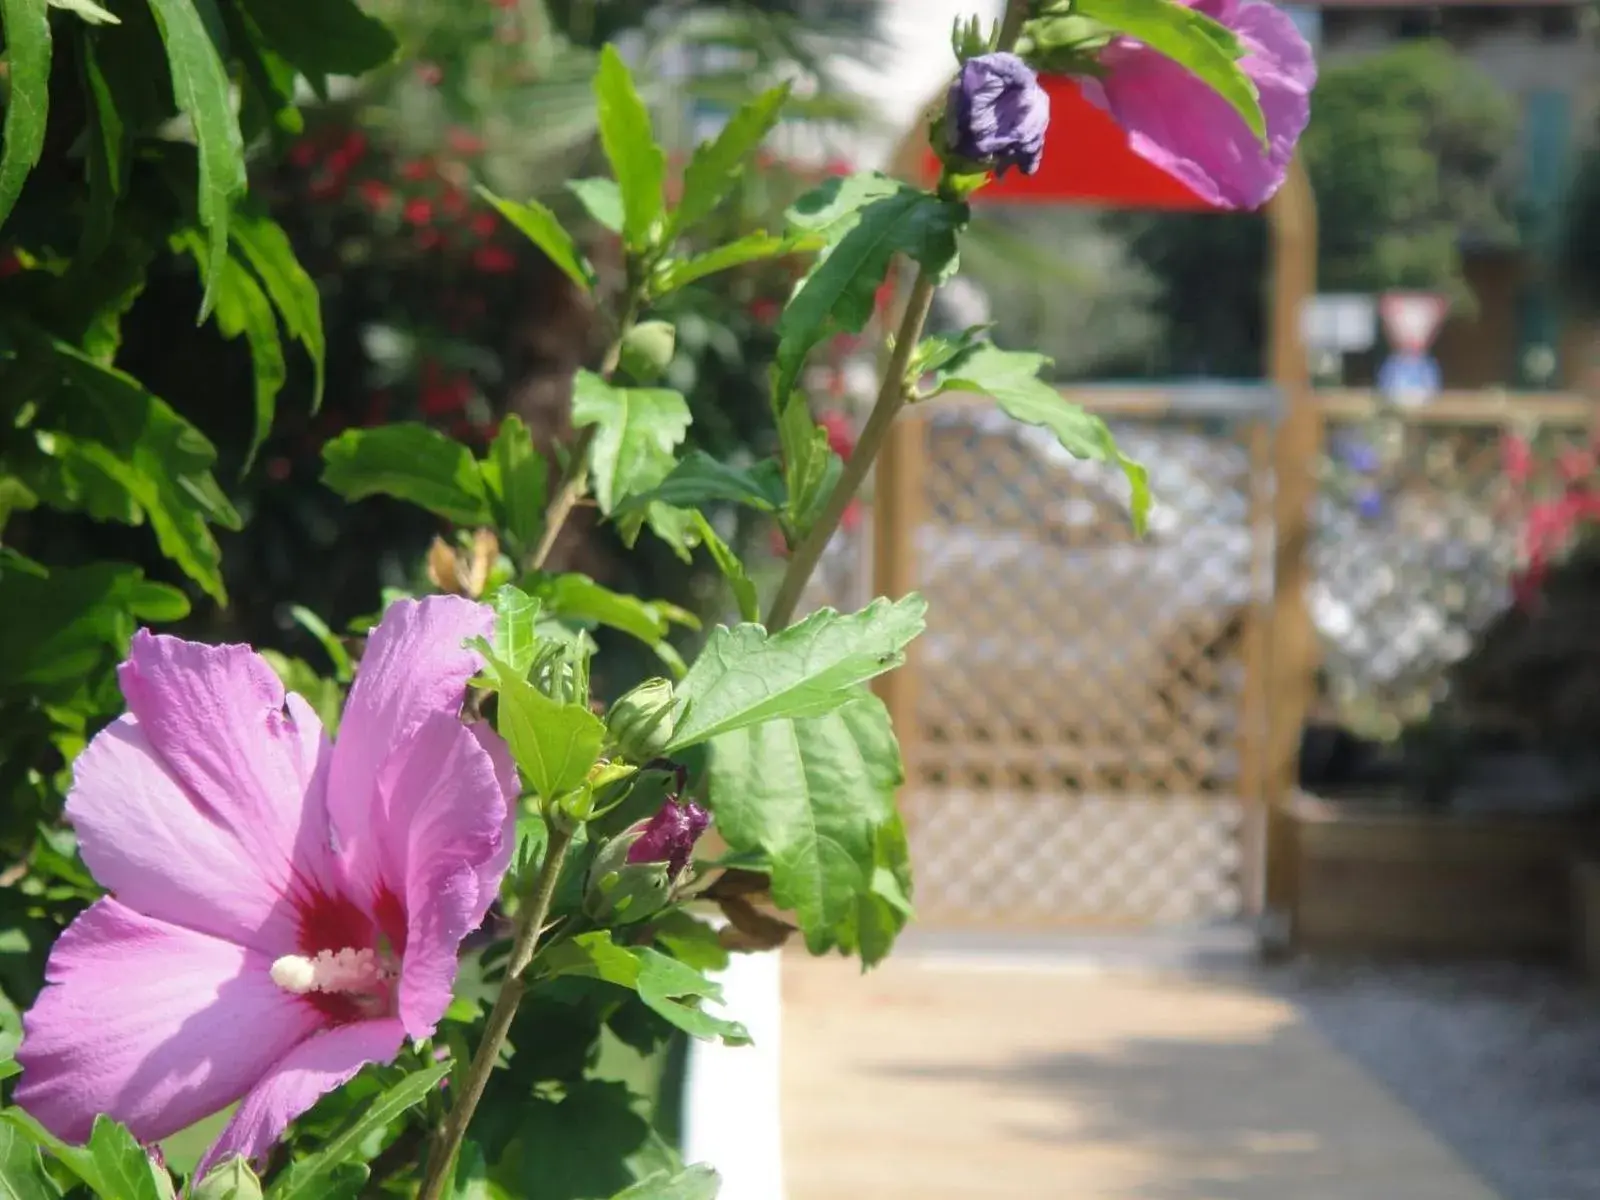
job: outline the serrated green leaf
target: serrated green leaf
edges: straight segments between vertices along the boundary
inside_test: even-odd
[[[427,1097],[450,1071],[451,1063],[445,1062],[424,1067],[408,1075],[369,1104],[354,1120],[313,1155],[292,1164],[273,1184],[268,1192],[269,1200],[328,1200],[342,1171],[351,1179],[350,1168],[359,1168],[359,1178],[365,1180],[366,1170],[363,1165],[350,1162],[370,1135],[383,1128]]]
[[[351,501],[382,493],[413,503],[461,525],[482,525],[493,519],[484,483],[470,450],[440,433],[419,423],[406,422],[373,428],[348,430],[323,446],[323,483]]]
[[[191,1191],[189,1200],[260,1200],[263,1192],[260,1181],[243,1158],[235,1157],[212,1170]]]
[[[478,193],[549,258],[552,263],[586,293],[591,292],[595,282],[594,270],[551,209],[534,199],[521,203],[500,197],[480,185]]]
[[[602,49],[594,86],[601,143],[621,193],[623,209],[623,238],[630,251],[641,252],[655,244],[664,210],[665,155],[653,136],[649,114],[634,84],[632,74],[613,46],[608,43]]]
[[[665,261],[660,267],[652,281],[651,290],[656,297],[662,296],[707,276],[752,262],[820,249],[824,243],[813,237],[780,237],[759,230],[689,259]]]
[[[148,0],[165,45],[174,99],[193,127],[199,162],[199,220],[210,236],[200,319],[209,314],[228,250],[229,217],[235,201],[247,188],[243,140],[234,110],[229,75],[194,0]]]
[[[760,613],[758,593],[743,564],[718,534],[704,515],[697,511],[692,516],[701,542],[711,555],[719,570],[730,585],[741,618],[744,622],[755,623],[760,620]]]
[[[695,450],[686,454],[660,483],[647,492],[630,496],[615,507],[617,515],[645,509],[650,503],[662,503],[679,508],[694,508],[716,500],[740,504],[765,512],[775,512],[784,506],[785,496],[782,468],[775,460],[763,460],[747,468],[739,468],[718,461],[702,451]]]
[[[715,1200],[721,1185],[720,1175],[710,1167],[702,1164],[689,1167],[679,1172],[664,1172],[653,1175],[616,1194],[610,1200]]]
[[[398,48],[395,38],[381,22],[365,13],[351,0],[238,0],[261,32],[263,42],[306,76],[321,91],[329,75],[357,76],[381,67],[393,58]]]
[[[493,645],[495,655],[517,676],[525,678],[536,657],[539,645],[536,629],[543,607],[541,601],[508,583],[497,590],[492,601],[496,617]]]
[[[44,1169],[38,1147],[13,1124],[0,1121],[0,1196],[5,1200],[57,1200],[62,1192]]]
[[[85,137],[85,174],[89,189],[89,208],[85,215],[78,252],[79,259],[88,262],[98,258],[111,241],[116,205],[126,181],[131,141],[107,79],[100,65],[94,38],[85,37],[79,40],[82,48],[81,71],[89,104]]]
[[[829,247],[789,302],[778,322],[779,341],[774,399],[783,404],[794,387],[806,357],[816,345],[838,332],[860,333],[873,314],[876,296],[897,253],[905,253],[937,278],[945,278],[957,264],[957,233],[968,222],[967,205],[944,199],[873,173],[834,181],[797,202],[787,214],[792,226],[827,238]]]
[[[879,699],[859,688],[847,703],[825,716],[775,721],[717,736],[711,746],[709,801],[720,832],[732,850],[764,853],[768,860],[774,902],[795,914],[813,955],[836,947],[859,952],[868,965],[883,957],[906,916],[874,889],[881,857],[892,884],[898,885],[897,869],[909,869],[894,853],[893,836],[880,854],[880,830],[899,827],[893,797],[903,781],[903,769],[886,708]]]
[[[544,578],[535,587],[535,593],[544,603],[549,615],[607,626],[626,633],[652,646],[660,642],[670,631],[668,612],[681,613],[676,608],[612,590],[581,574],[567,573]]]
[[[1255,85],[1238,65],[1237,52],[1238,42],[1226,28],[1196,8],[1170,0],[1074,0],[1073,13],[1131,37],[1185,68],[1229,103],[1261,141],[1266,144],[1266,126]]]
[[[896,602],[880,598],[858,613],[844,615],[826,608],[773,635],[754,623],[714,629],[702,653],[677,689],[678,717],[669,751],[674,753],[734,730],[782,718],[797,719],[823,715],[843,705],[857,685],[902,664],[906,647],[923,629],[927,603],[914,593]]]
[[[551,945],[537,960],[537,969],[550,978],[573,975],[602,980],[637,992],[646,1005],[677,1027],[698,1038],[721,1039],[731,1045],[749,1043],[748,1033],[741,1024],[709,1014],[692,1002],[701,1000],[722,1001],[722,988],[685,963],[647,947],[626,947],[615,944],[609,931],[594,931]]]
[[[320,295],[315,282],[297,260],[287,235],[277,223],[246,205],[236,211],[233,223],[233,238],[272,302],[290,336],[299,342],[312,360],[314,380],[311,408],[314,412],[320,407],[325,387],[326,340],[321,317]]]
[[[0,0],[0,25],[4,29],[9,91],[4,126],[4,141],[0,151],[0,226],[8,218],[27,178],[41,157],[47,125],[52,44],[47,0]]]
[[[700,971],[712,972],[724,970],[730,961],[730,952],[721,942],[716,928],[682,909],[669,909],[650,918],[651,934],[655,941],[675,958]]]
[[[529,785],[547,803],[582,785],[598,757],[605,740],[605,724],[581,704],[563,704],[547,696],[501,661],[486,644],[482,649],[499,695],[496,725]]]
[[[1037,353],[1004,351],[990,343],[980,343],[957,357],[936,375],[930,396],[950,391],[968,391],[990,396],[1015,420],[1049,429],[1068,452],[1079,458],[1116,463],[1130,483],[1130,505],[1135,532],[1143,534],[1151,502],[1146,468],[1121,453],[1103,419],[1067,401],[1058,389],[1039,378],[1040,371],[1052,361]]]
[[[559,1099],[546,1095],[534,1097],[518,1105],[515,1130],[519,1151],[500,1172],[512,1195],[524,1200],[605,1200],[638,1177],[629,1161],[647,1150],[652,1140],[651,1126],[639,1110],[642,1102],[622,1083],[592,1079],[576,1079],[564,1085]]]
[[[617,388],[591,372],[581,370],[576,377],[572,420],[575,427],[596,426],[589,455],[596,499],[602,511],[609,515],[622,499],[657,486],[669,474],[675,462],[673,453],[686,434],[692,419],[687,403],[679,393],[667,389]]]
[[[765,92],[741,107],[714,138],[697,146],[684,173],[682,194],[677,210],[672,214],[668,242],[712,213],[737,182],[748,160],[774,127],[791,90],[786,84]]]
[[[491,500],[495,506],[497,523],[518,549],[529,550],[536,546],[543,531],[548,482],[548,466],[544,456],[533,447],[530,431],[520,418],[513,413],[504,418],[486,459],[480,466]]]
[[[578,200],[588,214],[595,222],[613,233],[622,234],[624,219],[623,205],[620,189],[615,179],[597,177],[565,181],[565,186]]]

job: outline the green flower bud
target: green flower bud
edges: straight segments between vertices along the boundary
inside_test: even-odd
[[[668,321],[652,320],[640,323],[629,330],[623,339],[620,355],[620,364],[624,372],[640,385],[654,384],[665,373],[675,354],[676,333],[673,325]]]
[[[663,678],[653,678],[639,685],[619,699],[611,707],[606,718],[609,737],[624,757],[638,765],[662,756],[675,730],[673,683]]]
[[[629,862],[630,852],[649,827],[650,821],[639,821],[604,845],[591,865],[586,882],[582,907],[586,917],[603,924],[624,924],[643,920],[659,911],[668,901],[675,882],[671,864],[667,862]]]

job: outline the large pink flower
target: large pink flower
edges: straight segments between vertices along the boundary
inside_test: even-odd
[[[1277,192],[1309,116],[1310,94],[1316,78],[1314,55],[1289,16],[1272,5],[1251,0],[1182,0],[1230,29],[1245,48],[1238,65],[1257,87],[1268,135],[1265,147],[1228,102],[1178,63],[1131,39],[1117,38],[1097,58],[1104,77],[1079,80],[1085,96],[1112,115],[1129,134],[1129,144],[1138,154],[1182,181],[1206,202],[1226,208],[1256,208]]]
[[[406,1038],[429,1037],[450,1001],[460,940],[481,922],[510,860],[516,772],[498,735],[460,721],[466,682],[482,665],[462,641],[491,631],[492,612],[458,597],[392,604],[369,642],[333,745],[307,702],[285,691],[269,666],[245,646],[208,646],[140,631],[119,674],[129,712],[95,737],[78,758],[67,808],[89,870],[113,895],[94,904],[65,931],[49,956],[46,987],[25,1020],[16,1101],[62,1138],[84,1140],[97,1113],[109,1113],[147,1142],[167,1136],[236,1101],[243,1100],[206,1161],[263,1154],[292,1119],[370,1062],[392,1060]]]

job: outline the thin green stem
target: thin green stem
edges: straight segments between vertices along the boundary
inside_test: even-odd
[[[440,1200],[468,1127],[501,1052],[527,985],[521,979],[536,951],[574,833],[552,828],[544,857],[531,892],[517,918],[511,953],[504,979],[488,1019],[482,1039],[468,1069],[463,1085],[430,1150],[418,1200]]]

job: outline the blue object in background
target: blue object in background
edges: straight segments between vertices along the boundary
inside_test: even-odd
[[[1337,443],[1337,454],[1346,467],[1359,473],[1370,474],[1377,471],[1381,464],[1380,457],[1375,447],[1363,439],[1356,437],[1345,437]]]
[[[1441,389],[1442,381],[1440,369],[1436,360],[1426,354],[1396,353],[1384,361],[1377,374],[1377,384],[1380,391],[1390,398],[1400,402],[1420,403],[1432,398]]]

